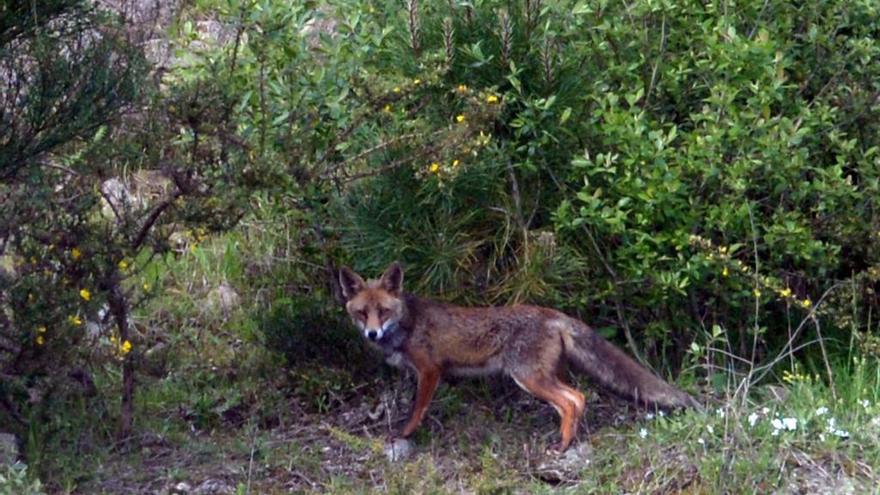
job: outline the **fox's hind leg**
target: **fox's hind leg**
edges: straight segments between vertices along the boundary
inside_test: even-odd
[[[583,416],[585,410],[586,400],[585,396],[583,393],[560,380],[557,382],[563,390],[566,396],[575,406],[574,433],[576,434],[579,419]]]
[[[581,418],[585,410],[586,400],[585,395],[578,390],[570,386],[566,383],[567,371],[567,367],[564,360],[562,363],[557,367],[556,374],[557,380],[560,386],[562,386],[566,391],[569,398],[575,405],[577,419]]]
[[[561,441],[550,449],[561,452],[567,449],[576,434],[578,417],[583,408],[584,399],[581,393],[565,385],[555,377],[535,372],[530,373],[513,373],[512,377],[520,387],[535,396],[550,403],[557,411],[561,418]]]

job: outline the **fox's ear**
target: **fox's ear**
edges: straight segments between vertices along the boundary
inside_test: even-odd
[[[355,296],[359,292],[365,288],[365,283],[362,277],[347,267],[342,267],[339,271],[339,281],[342,292],[345,299],[349,300]]]
[[[399,262],[395,261],[389,266],[383,274],[380,280],[381,286],[383,288],[394,295],[399,295],[402,289],[403,271]]]

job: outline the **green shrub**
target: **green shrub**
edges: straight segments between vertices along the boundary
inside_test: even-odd
[[[327,302],[301,296],[300,298],[281,298],[275,301],[258,315],[259,326],[266,347],[282,355],[289,366],[295,368],[318,364],[322,366],[353,370],[369,359],[366,343],[357,333],[339,308],[329,308]]]
[[[474,303],[540,302],[586,316],[597,325],[617,324],[652,358],[678,368],[691,341],[704,339],[714,324],[727,329],[733,352],[750,359],[752,338],[758,336],[757,357],[786,348],[789,321],[805,318],[813,303],[841,349],[875,331],[868,324],[877,302],[871,295],[880,273],[877,245],[878,150],[877,65],[878,6],[868,0],[804,5],[786,0],[745,0],[733,8],[687,1],[584,2],[418,1],[347,0],[312,10],[269,3],[258,10],[246,2],[204,2],[202,12],[218,13],[258,42],[218,49],[190,70],[190,76],[222,81],[225,93],[238,98],[239,128],[265,162],[281,161],[291,173],[279,186],[316,237],[296,250],[311,257],[317,244],[325,261],[345,260],[364,272],[377,273],[394,258],[407,263],[407,288],[448,299]],[[845,285],[851,298],[821,298],[829,288]],[[816,329],[810,325],[794,343],[811,340]],[[317,35],[315,20],[333,27]]]
[[[27,466],[20,464],[15,464],[11,465],[0,465],[0,495],[41,495],[45,493],[39,480],[30,478],[27,471]]]

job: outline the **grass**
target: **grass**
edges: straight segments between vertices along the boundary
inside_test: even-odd
[[[184,481],[194,488],[212,482],[228,493],[555,493],[560,489],[573,493],[783,493],[876,492],[880,475],[880,365],[874,357],[833,363],[834,389],[817,377],[793,369],[779,385],[754,385],[744,399],[732,384],[718,387],[707,412],[654,416],[616,400],[592,394],[581,425],[580,456],[567,465],[543,452],[558,436],[558,419],[553,410],[502,379],[468,380],[442,385],[425,422],[414,438],[415,454],[404,462],[390,463],[383,452],[384,438],[404,421],[415,389],[413,377],[376,365],[380,357],[368,352],[351,356],[371,362],[329,366],[318,358],[286,365],[282,357],[266,348],[257,314],[262,298],[280,294],[303,273],[302,261],[281,261],[288,279],[270,277],[263,260],[276,254],[289,232],[258,230],[209,240],[181,255],[156,262],[135,283],[149,283],[162,293],[137,312],[145,370],[138,375],[136,439],[120,444],[112,439],[120,378],[116,362],[104,362],[92,370],[101,395],[90,400],[69,396],[61,414],[36,422],[29,440],[30,479],[37,475],[49,493],[162,493]],[[225,309],[205,304],[207,295],[222,283],[238,290],[241,304]]]
[[[415,456],[397,465],[386,460],[382,447],[389,426],[404,418],[413,386],[412,380],[403,376],[373,380],[361,397],[334,404],[328,411],[319,411],[306,395],[255,396],[246,414],[254,416],[238,425],[219,420],[204,422],[187,414],[176,414],[166,406],[173,398],[186,411],[200,400],[186,394],[150,396],[145,387],[139,428],[143,435],[129,448],[107,448],[94,451],[76,467],[92,476],[60,482],[50,474],[44,481],[59,492],[114,493],[122,489],[145,492],[184,481],[196,486],[209,479],[222,479],[227,486],[250,493],[366,493],[378,490],[393,493],[550,493],[562,487],[577,493],[700,493],[835,492],[851,486],[851,493],[870,493],[877,481],[875,472],[880,463],[880,404],[849,396],[834,404],[826,386],[808,380],[791,384],[784,400],[775,399],[765,386],[754,389],[754,402],[742,407],[722,403],[705,413],[651,416],[614,400],[593,396],[582,424],[581,442],[591,447],[575,467],[560,474],[543,451],[558,436],[556,414],[548,407],[500,381],[469,381],[442,387],[425,423],[414,439]],[[232,393],[233,388],[261,387],[258,382],[203,385]],[[263,408],[280,417],[268,423],[256,418]],[[788,417],[798,420],[793,430],[775,426]],[[63,464],[72,461],[69,452],[49,462]],[[849,434],[834,434],[829,427],[831,417],[836,428]],[[387,411],[382,411],[384,400],[393,400]],[[101,469],[86,469],[89,462]]]

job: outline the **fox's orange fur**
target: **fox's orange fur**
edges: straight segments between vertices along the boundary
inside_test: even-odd
[[[561,442],[554,447],[559,451],[565,450],[576,434],[579,419],[585,408],[584,395],[564,382],[561,372],[568,361],[610,391],[644,405],[665,408],[700,407],[694,398],[668,384],[641,366],[582,322],[553,309],[525,305],[477,308],[462,307],[433,301],[402,292],[403,273],[399,264],[393,263],[379,279],[366,281],[348,268],[341,268],[339,277],[348,313],[364,336],[383,350],[389,363],[398,366],[408,365],[418,374],[417,392],[412,414],[402,431],[404,437],[411,435],[421,422],[443,374],[475,375],[502,373],[509,375],[523,389],[552,405],[561,417]]]

